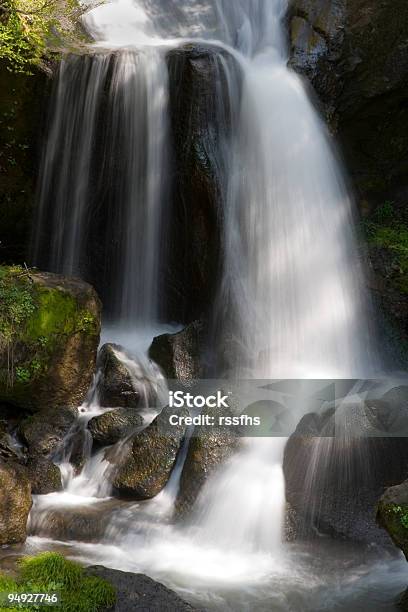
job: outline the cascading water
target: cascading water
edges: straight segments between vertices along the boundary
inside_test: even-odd
[[[234,358],[223,364],[232,377],[265,378],[334,378],[369,374],[376,368],[364,316],[364,304],[352,230],[350,198],[324,126],[312,106],[301,80],[289,68],[284,23],[288,0],[118,0],[92,10],[85,23],[95,39],[97,52],[90,57],[66,60],[63,65],[44,165],[38,235],[33,247],[39,263],[47,249],[41,231],[51,222],[56,231],[50,248],[52,269],[93,278],[100,276],[102,286],[109,282],[114,298],[109,310],[115,321],[146,325],[158,319],[160,288],[161,229],[166,212],[165,180],[170,144],[167,134],[167,72],[164,59],[165,48],[193,39],[207,40],[232,54],[242,67],[242,98],[228,100],[239,120],[228,143],[223,143],[224,216],[223,273],[212,318],[220,346],[232,342]],[[256,609],[265,609],[261,593],[280,610],[294,609],[288,595],[280,595],[282,575],[296,597],[304,570],[290,565],[290,554],[283,555],[281,541],[284,501],[284,484],[281,466],[284,438],[246,439],[241,450],[206,483],[195,509],[195,519],[191,527],[177,528],[165,522],[154,501],[115,508],[98,546],[78,545],[82,558],[107,562],[119,568],[147,572],[192,595],[201,589],[210,594],[215,584],[220,590],[209,596],[206,604],[228,601],[232,585],[258,586],[261,596],[242,595],[242,601],[234,600],[231,609]],[[102,206],[108,211],[103,218],[107,233],[93,227],[93,212]],[[169,485],[168,498],[173,502],[181,468],[179,462]],[[106,235],[105,244],[97,244],[94,236]],[[221,60],[227,79],[229,67]],[[57,192],[54,210],[49,204]]]
[[[61,63],[47,146],[44,154],[39,208],[32,250],[34,263],[51,270],[70,275],[79,275],[95,284],[103,297],[109,318],[124,325],[130,322],[143,326],[158,321],[160,292],[159,266],[162,253],[162,227],[166,218],[165,188],[167,172],[167,69],[162,55],[156,51],[128,49],[116,54],[106,51],[85,56],[70,56]]]

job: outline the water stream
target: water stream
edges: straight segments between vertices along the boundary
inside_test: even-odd
[[[164,52],[191,39],[207,40],[231,52],[241,66],[243,82],[240,100],[231,86],[229,103],[239,120],[225,151],[223,274],[211,318],[220,347],[232,341],[237,348],[226,368],[232,378],[338,378],[371,376],[378,366],[371,338],[353,234],[352,202],[326,129],[308,97],[301,79],[287,67],[288,53],[284,22],[288,0],[117,0],[93,9],[84,22],[96,41],[91,55],[63,60],[44,160],[37,233],[32,246],[37,263],[55,271],[77,274],[96,282],[114,327],[103,339],[118,342],[135,355],[132,338],[143,328],[155,328],[159,319],[162,290],[160,274],[167,209],[166,179],[171,145],[168,134],[168,78]],[[166,489],[152,501],[136,503],[112,501],[104,451],[87,450],[87,459],[80,475],[71,466],[68,439],[58,460],[64,477],[65,492],[36,498],[31,515],[31,547],[59,546],[75,557],[123,569],[145,572],[177,589],[189,599],[211,610],[347,610],[353,601],[359,603],[355,610],[373,609],[372,604],[391,610],[390,598],[379,592],[393,566],[394,588],[403,567],[397,557],[384,566],[375,550],[369,552],[324,541],[312,547],[282,544],[285,491],[281,465],[285,438],[244,439],[243,448],[208,480],[196,504],[193,521],[187,526],[173,526],[171,516],[185,454],[181,454]],[[66,511],[74,506],[80,511],[96,506],[102,526],[96,542],[56,542],[43,526],[55,509]],[[96,391],[83,405],[73,438],[81,433],[87,446],[86,422],[101,412]],[[142,350],[136,358],[122,353],[120,358],[130,371],[150,367]],[[103,201],[109,203],[102,227],[94,228],[94,214]],[[43,235],[53,235],[49,245]],[[121,440],[113,451],[120,452]]]

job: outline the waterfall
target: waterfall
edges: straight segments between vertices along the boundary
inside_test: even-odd
[[[61,63],[50,121],[50,129],[43,161],[36,228],[32,250],[32,261],[40,267],[68,275],[78,275],[93,283],[99,291],[110,318],[123,324],[136,321],[141,325],[157,321],[159,317],[160,284],[159,269],[163,249],[162,230],[166,217],[165,189],[167,173],[167,105],[168,101],[167,68],[161,53],[152,49],[143,51],[129,49],[119,53],[105,52],[66,57]]]
[[[232,54],[243,70],[242,98],[234,99],[235,87],[230,87],[232,113],[239,118],[223,153],[223,215],[222,276],[212,314],[214,352],[231,356],[222,364],[233,378],[333,378],[367,376],[376,369],[354,236],[351,198],[326,129],[313,106],[302,80],[287,67],[288,55],[284,24],[288,0],[117,0],[94,9],[86,18],[86,26],[95,38],[94,55],[63,61],[42,175],[39,233],[34,242],[35,259],[60,272],[78,273],[95,281],[115,320],[146,324],[159,316],[163,228],[166,212],[166,171],[170,146],[167,121],[168,74],[164,64],[165,50],[195,39],[207,41]],[[166,524],[145,525],[153,513],[151,502],[115,513],[105,534],[120,550],[119,566],[173,576],[177,571],[196,578],[237,582],[249,576],[263,577],[282,565],[281,536],[285,500],[282,467],[283,438],[247,439],[239,452],[209,478],[196,505],[194,525],[181,531]],[[228,75],[228,62],[219,61],[232,84],[236,75]],[[51,226],[53,239],[48,247],[44,236]]]

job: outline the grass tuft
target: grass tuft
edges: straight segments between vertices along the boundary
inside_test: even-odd
[[[11,593],[25,592],[44,593],[59,592],[61,600],[57,608],[60,612],[97,612],[111,608],[115,604],[116,594],[114,587],[106,581],[98,577],[88,576],[83,568],[78,564],[64,558],[61,554],[50,552],[45,552],[38,555],[23,558],[18,562],[19,576],[15,579],[5,574],[0,573],[0,592]],[[30,611],[39,610],[38,606],[26,606],[24,609]],[[0,608],[0,612],[7,612],[20,608]]]

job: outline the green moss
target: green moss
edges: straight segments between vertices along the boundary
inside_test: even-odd
[[[407,530],[407,536],[408,534],[408,508],[407,506],[395,505],[391,505],[388,511],[394,514],[402,528]]]
[[[408,225],[400,221],[395,211],[393,202],[389,201],[385,201],[382,205],[378,206],[369,220],[365,220],[362,225],[364,238],[367,240],[369,246],[386,250],[389,254],[394,273],[391,280],[395,286],[395,288],[404,293],[408,293]]]
[[[37,307],[34,314],[30,319],[28,323],[26,332],[28,337],[35,341],[41,338],[45,338],[48,342],[54,335],[65,334],[70,334],[74,332],[77,315],[76,300],[70,295],[57,289],[50,289],[42,287],[38,287],[36,293],[36,299]]]
[[[1,305],[0,316],[0,333],[9,342],[16,336],[29,318],[34,312],[36,308],[33,289],[25,276],[25,272],[22,268],[16,267],[0,268],[0,301]]]
[[[0,592],[58,592],[61,597],[61,603],[57,608],[63,612],[96,612],[110,607],[114,604],[116,597],[114,588],[106,581],[98,577],[88,576],[80,565],[66,559],[61,554],[46,552],[33,557],[25,557],[19,561],[19,576],[15,579],[0,573]],[[14,610],[18,608],[0,608],[0,612],[7,610]],[[36,606],[28,606],[25,610],[36,610]]]
[[[401,548],[405,553],[408,548],[408,506],[391,503],[380,502],[378,509],[378,514],[380,523],[388,532],[395,544]]]
[[[85,333],[95,337],[99,332],[98,321],[94,315],[84,308],[80,308],[74,296],[58,287],[47,287],[35,281],[35,274],[18,266],[0,267],[0,344],[7,347],[7,360],[0,364],[0,386],[12,389],[13,397],[23,397],[33,380],[43,376],[47,373],[53,357],[66,346],[67,339],[77,333]]]

